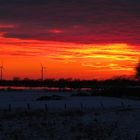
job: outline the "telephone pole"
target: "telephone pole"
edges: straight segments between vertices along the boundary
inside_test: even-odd
[[[45,67],[44,67],[41,63],[41,79],[43,82],[44,78],[44,70],[47,68]]]
[[[1,65],[0,68],[0,79],[2,82],[3,78],[3,65]]]

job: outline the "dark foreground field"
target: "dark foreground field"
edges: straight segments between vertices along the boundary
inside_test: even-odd
[[[106,97],[82,96],[70,96],[74,93],[64,93],[58,92],[52,93],[27,91],[25,92],[1,92],[0,95],[0,139],[3,140],[67,140],[127,140],[140,140],[140,102],[137,100],[130,100],[122,98]],[[51,97],[64,97],[61,99],[55,100]],[[47,97],[47,100],[37,100],[42,97]]]

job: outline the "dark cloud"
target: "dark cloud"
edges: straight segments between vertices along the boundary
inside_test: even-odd
[[[73,0],[70,1],[66,0],[6,0],[2,1],[0,0],[0,24],[9,24],[16,25],[12,28],[8,28],[0,29],[2,33],[4,30],[4,36],[7,37],[18,38],[43,40],[60,41],[79,42],[84,43],[119,43],[117,42],[123,43],[140,44],[140,0],[110,0],[112,1],[106,0]],[[61,32],[54,32],[58,30]]]

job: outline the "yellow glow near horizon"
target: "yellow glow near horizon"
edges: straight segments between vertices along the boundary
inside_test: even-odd
[[[0,52],[1,56],[0,59],[4,61],[5,69],[5,78],[9,79],[15,76],[18,76],[22,78],[26,77],[33,78],[40,78],[40,61],[47,67],[46,72],[46,78],[73,78],[88,79],[99,78],[97,79],[108,78],[113,76],[122,75],[130,75],[134,74],[134,68],[138,61],[140,54],[138,47],[130,45],[124,43],[104,44],[83,44],[64,42],[43,41],[31,40],[24,40],[8,38],[1,37],[0,38]]]

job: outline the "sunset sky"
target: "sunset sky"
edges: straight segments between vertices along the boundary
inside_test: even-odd
[[[140,0],[0,0],[0,63],[4,65],[3,73],[5,79],[10,79],[14,77],[40,79],[41,63],[45,68],[45,78],[69,78],[92,79],[104,79],[122,75],[134,75],[134,69],[140,58]]]

